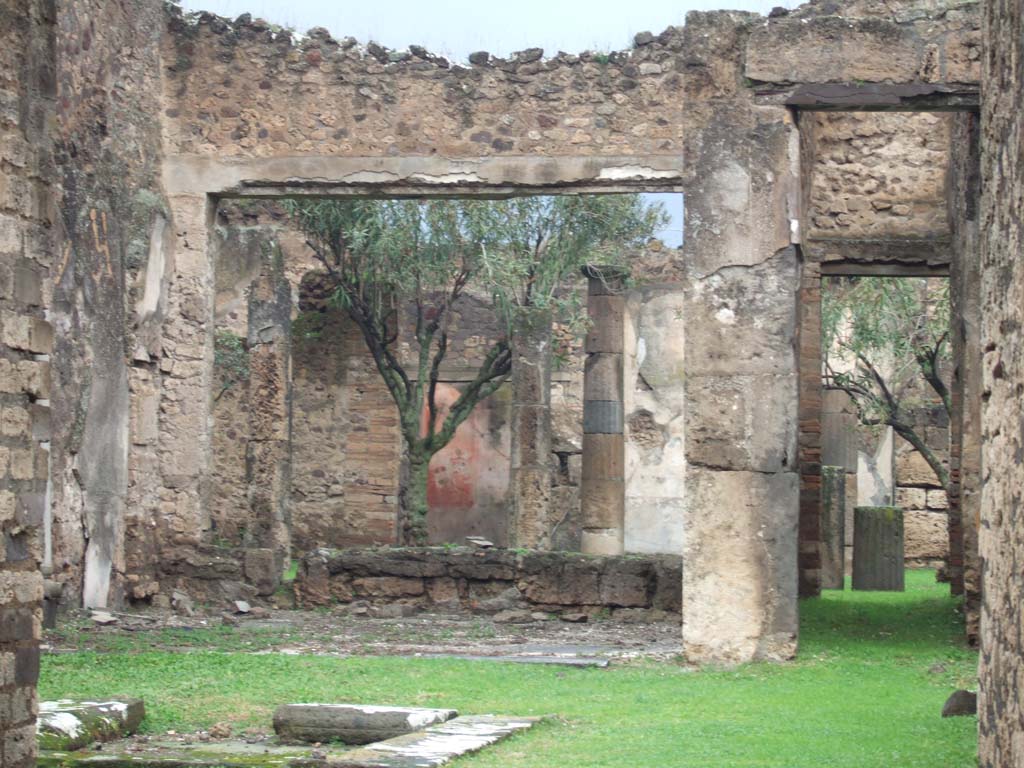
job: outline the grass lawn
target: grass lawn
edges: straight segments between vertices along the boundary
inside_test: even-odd
[[[439,659],[306,657],[229,651],[170,653],[124,648],[115,652],[44,656],[40,685],[41,697],[127,695],[143,696],[147,705],[146,732],[195,730],[222,721],[268,729],[273,707],[286,702],[331,701],[454,707],[463,713],[550,714],[556,717],[530,732],[456,764],[461,768],[617,766],[633,768],[825,768],[965,768],[976,766],[976,718],[940,718],[943,701],[957,687],[975,688],[976,655],[962,643],[962,628],[946,585],[935,583],[932,571],[908,572],[906,593],[826,592],[823,598],[802,602],[800,659],[790,664],[753,664],[730,670],[641,662],[602,669],[575,669]],[[221,637],[216,648],[231,648]]]

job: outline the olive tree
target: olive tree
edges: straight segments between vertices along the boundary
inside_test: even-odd
[[[660,204],[648,204],[638,195],[598,196],[523,197],[506,200],[308,200],[288,202],[287,209],[328,279],[334,305],[342,308],[360,330],[376,366],[397,406],[408,471],[400,495],[407,540],[423,544],[427,530],[427,485],[431,458],[451,441],[457,429],[479,403],[500,388],[510,375],[517,316],[525,309],[547,309],[572,324],[582,317],[577,291],[567,290],[585,264],[617,264],[664,225],[667,218]],[[487,352],[476,373],[442,417],[436,397],[441,366],[448,351],[450,322],[462,298],[470,293],[488,298],[501,332]],[[402,360],[397,350],[405,310],[410,307],[413,318],[410,359]]]
[[[922,278],[849,277],[826,279],[822,292],[824,386],[842,390],[850,396],[862,425],[888,425],[922,455],[945,489],[949,488],[949,474],[939,458],[907,417],[908,407],[921,404],[913,398],[924,381],[949,415],[951,408],[950,393],[943,376],[943,364],[949,360],[949,304],[948,281],[932,281]]]

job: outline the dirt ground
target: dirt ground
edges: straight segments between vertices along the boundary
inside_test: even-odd
[[[99,625],[85,613],[62,616],[56,629],[46,632],[44,652],[60,653],[81,650],[214,650],[289,654],[443,656],[496,658],[541,662],[675,658],[681,651],[679,622],[629,623],[598,619],[576,624],[552,618],[518,616],[514,622],[483,616],[424,614],[388,618],[339,612],[257,609],[256,614],[226,614],[215,616],[184,616],[169,612],[113,613],[116,623]]]

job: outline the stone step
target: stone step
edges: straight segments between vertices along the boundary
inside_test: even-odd
[[[274,729],[280,739],[285,742],[326,743],[338,741],[352,745],[361,745],[384,740],[421,730],[426,727],[445,722],[457,716],[457,711],[449,709],[411,708],[349,704],[311,704],[284,704],[275,710],[273,718]]]
[[[41,749],[72,751],[100,742],[110,741],[134,732],[140,724],[146,713],[142,699],[129,698],[94,701],[67,699],[40,702],[37,726],[37,738]]]

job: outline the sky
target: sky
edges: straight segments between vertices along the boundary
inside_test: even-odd
[[[465,62],[471,52],[485,50],[500,57],[531,47],[543,47],[547,55],[588,50],[612,51],[630,48],[635,33],[648,30],[656,34],[671,25],[683,25],[687,11],[729,9],[768,13],[774,6],[796,7],[798,0],[520,0],[501,2],[481,0],[295,0],[181,0],[187,11],[206,10],[232,19],[244,13],[303,33],[314,27],[326,27],[336,39],[351,35],[364,44],[371,40],[398,51],[413,43],[456,61]],[[662,202],[673,219],[659,237],[672,247],[682,243],[682,195],[647,195]]]
[[[519,0],[500,2],[484,0],[291,0],[181,0],[185,10],[207,10],[233,19],[244,12],[303,33],[313,27],[325,27],[336,37],[353,36],[363,43],[371,40],[399,51],[411,44],[421,45],[433,52],[463,62],[472,51],[485,50],[500,56],[531,47],[542,47],[551,56],[559,51],[616,50],[629,48],[634,34],[641,31],[659,32],[671,25],[682,25],[688,10],[734,9],[767,13],[775,6],[795,7],[796,0]]]

